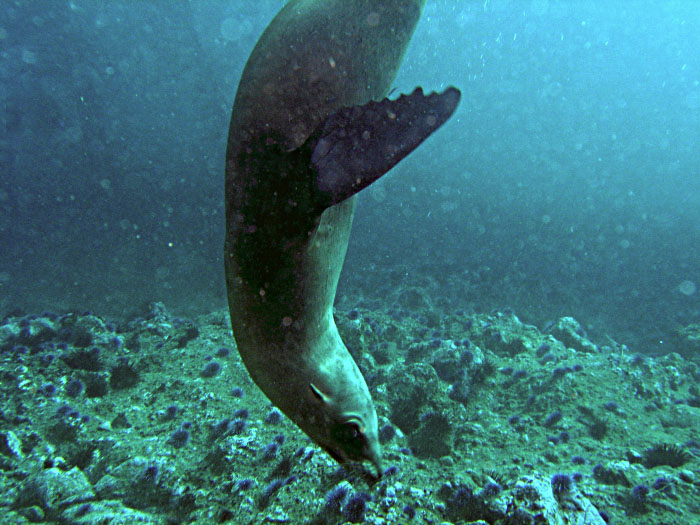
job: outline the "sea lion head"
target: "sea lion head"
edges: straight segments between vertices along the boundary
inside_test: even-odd
[[[382,474],[381,447],[379,442],[377,414],[366,382],[355,361],[340,337],[331,312],[329,311],[314,328],[304,321],[311,316],[299,316],[296,322],[283,321],[279,327],[259,326],[259,317],[253,317],[254,323],[235,323],[238,349],[252,378],[272,402],[314,442],[340,463],[370,462],[377,478]]]
[[[275,365],[269,361],[264,365],[256,366],[254,378],[277,406],[318,445],[339,463],[358,462],[368,462],[372,464],[377,478],[382,474],[381,447],[379,443],[377,416],[369,390],[361,372],[345,346],[331,317],[322,335],[314,337],[314,345],[305,345],[298,340],[293,325],[285,338],[287,345],[278,351],[279,363]],[[294,350],[303,346],[306,350],[302,359],[295,357]]]
[[[370,394],[363,377],[353,360],[345,359],[340,363],[336,362],[333,367],[323,367],[319,370],[327,373],[316,382],[310,382],[308,386],[307,401],[313,408],[300,415],[304,421],[302,425],[307,434],[339,463],[368,461],[374,466],[376,477],[382,476],[381,449],[379,442],[377,416]]]

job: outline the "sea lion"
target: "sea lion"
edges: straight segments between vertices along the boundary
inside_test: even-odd
[[[366,383],[340,337],[333,319],[333,303],[350,233],[356,193],[388,171],[448,119],[458,104],[460,93],[453,87],[440,94],[424,95],[420,89],[394,100],[382,99],[387,94],[423,8],[424,0],[292,0],[282,8],[258,41],[244,68],[232,110],[226,156],[226,235],[224,251],[227,291],[233,332],[241,358],[254,381],[271,401],[338,462],[369,460],[381,476],[381,459],[376,413]]]

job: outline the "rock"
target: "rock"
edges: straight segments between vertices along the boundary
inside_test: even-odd
[[[684,482],[694,484],[696,479],[695,473],[693,471],[686,469],[682,469],[679,474],[679,478]]]
[[[16,338],[20,331],[19,326],[15,323],[9,322],[0,326],[0,342],[3,342],[2,349],[5,350],[5,349],[9,350],[13,347],[13,342]]]
[[[626,457],[630,464],[642,464],[644,460],[644,458],[643,454],[633,449],[629,449],[626,453]]]
[[[21,442],[14,432],[8,430],[0,432],[0,453],[9,457],[22,458],[23,454],[21,448]]]
[[[123,485],[120,480],[109,474],[106,474],[100,478],[98,482],[95,485],[95,492],[102,498],[106,498],[123,496]]]
[[[447,382],[452,383],[464,377],[465,368],[460,361],[460,355],[458,351],[453,349],[443,348],[434,353],[430,361],[430,365],[434,368],[439,378]]]
[[[41,318],[37,318],[30,321],[17,335],[17,341],[23,344],[33,346],[52,339],[56,334],[56,330],[53,322],[48,319]]]
[[[596,479],[601,482],[610,485],[618,485],[631,488],[632,484],[627,476],[627,473],[630,468],[630,463],[627,461],[613,461],[604,465],[602,464],[596,465],[593,469],[593,474]]]
[[[499,356],[513,357],[522,353],[532,353],[536,347],[537,335],[536,329],[525,325],[514,325],[501,330],[495,329],[490,333],[490,337],[484,339],[482,343]]]
[[[403,307],[409,310],[414,311],[432,310],[432,303],[428,294],[423,289],[416,287],[404,287],[398,295],[397,302]]]
[[[519,354],[528,354],[533,352],[538,345],[542,335],[536,327],[522,323],[515,315],[499,313],[497,315],[483,316],[472,327],[470,338],[472,342],[481,347],[490,350],[499,356],[508,357],[513,357]]]
[[[159,495],[164,494],[164,490],[157,484],[161,467],[157,464],[140,455],[123,462],[111,470],[109,474],[104,475],[95,485],[95,490],[101,498],[122,500],[126,505],[141,508],[157,500]]]
[[[599,350],[596,345],[587,339],[585,332],[579,323],[574,319],[570,317],[563,317],[557,321],[550,331],[551,335],[568,347],[572,348],[579,352],[595,353]]]
[[[81,504],[71,506],[63,512],[61,518],[65,523],[85,524],[116,525],[127,525],[134,524],[151,525],[162,524],[161,520],[149,514],[124,506],[120,501],[112,500],[101,501]]]
[[[453,467],[455,462],[453,458],[449,456],[444,456],[440,457],[440,464],[446,467]]]
[[[44,510],[34,504],[33,506],[27,507],[21,510],[20,514],[26,518],[29,521],[33,523],[39,523],[45,521],[45,515]]]
[[[270,523],[289,523],[291,520],[288,514],[281,509],[275,508],[272,512],[266,515],[263,522]]]
[[[62,509],[68,506],[93,500],[95,495],[89,482],[83,472],[75,467],[66,472],[55,468],[41,470],[35,475],[29,478],[24,490],[20,493],[18,505],[23,506],[37,505],[43,509],[49,519],[56,519]]]
[[[420,425],[418,429],[409,436],[409,444],[416,456],[423,457],[440,458],[444,456],[448,456],[452,451],[454,443],[454,431],[449,419],[447,416],[441,413],[431,411],[424,414],[420,419]]]
[[[700,323],[688,325],[678,330],[673,341],[680,354],[689,357],[697,355],[700,353]]]
[[[391,421],[401,429],[405,434],[409,434],[418,427],[420,414],[424,410],[425,406],[440,398],[439,379],[433,367],[427,364],[419,363],[407,367],[399,364],[395,365],[392,370],[394,381],[387,385],[387,399],[391,409]]]
[[[527,509],[533,514],[538,514],[540,518],[537,523],[552,525],[605,525],[605,522],[597,510],[585,496],[574,486],[568,495],[556,498],[553,493],[550,480],[542,475],[536,474],[532,476],[525,476],[519,479],[513,491],[518,508]]]
[[[106,329],[104,321],[98,317],[93,315],[82,315],[71,313],[61,318],[61,325],[63,329],[67,329],[71,335],[71,343],[77,347],[84,348],[93,345],[108,345],[110,339],[113,334]]]

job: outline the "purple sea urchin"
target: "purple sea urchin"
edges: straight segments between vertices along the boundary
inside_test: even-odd
[[[234,419],[228,423],[227,427],[227,431],[232,435],[240,435],[247,427],[246,420],[240,419]]]
[[[64,390],[67,396],[74,398],[78,397],[84,391],[85,387],[84,383],[79,379],[72,379],[65,385]]]
[[[573,486],[573,482],[572,477],[566,474],[558,473],[553,475],[551,479],[551,485],[554,496],[558,498],[566,496],[570,493]]]
[[[40,390],[45,396],[49,397],[54,396],[56,392],[56,388],[53,384],[49,383],[43,385]]]
[[[179,411],[178,407],[175,405],[169,405],[165,410],[163,415],[163,419],[167,421],[174,419],[177,415]]]
[[[656,479],[652,485],[652,488],[656,491],[662,492],[668,495],[673,493],[673,479],[663,476],[656,478]]]
[[[556,411],[548,415],[543,423],[545,427],[550,428],[557,424],[563,418],[563,414],[560,410],[556,410]]]
[[[168,441],[169,444],[178,449],[184,447],[189,442],[190,438],[190,432],[184,429],[178,429],[172,433]]]
[[[242,492],[250,489],[255,483],[253,479],[249,478],[243,478],[238,481],[235,486],[235,490],[238,492]]]
[[[327,492],[325,498],[324,510],[330,513],[335,514],[339,513],[342,507],[345,502],[349,492],[349,485],[346,483],[341,483]]]
[[[215,356],[219,358],[225,358],[229,356],[230,355],[230,351],[227,347],[222,347],[216,350]]]
[[[483,499],[489,499],[498,496],[502,492],[502,488],[500,484],[495,482],[491,481],[484,486],[479,494]]]
[[[241,398],[245,395],[244,394],[243,390],[239,387],[234,387],[232,391],[232,396],[236,398]]]
[[[407,504],[403,506],[402,512],[405,517],[406,515],[406,519],[411,520],[416,517],[416,510],[411,506]]]
[[[234,418],[247,419],[249,416],[249,410],[245,408],[241,408],[234,411],[233,416]]]
[[[643,484],[640,484],[632,488],[630,495],[630,498],[633,506],[639,508],[643,508],[651,491],[647,485]]]
[[[395,437],[396,433],[395,428],[391,424],[387,424],[382,426],[379,430],[379,440],[382,445],[386,443]]]
[[[275,458],[279,449],[278,443],[272,442],[265,446],[263,450],[263,458],[265,461],[269,461]]]
[[[361,494],[355,494],[349,498],[343,509],[343,515],[346,520],[352,523],[361,523],[364,521],[367,508],[367,504],[365,496]]]
[[[271,498],[285,485],[284,480],[277,478],[266,485],[261,494],[259,500],[259,504],[260,508],[265,508],[269,505]]]
[[[221,370],[221,364],[215,361],[211,361],[205,365],[200,374],[204,378],[211,378],[217,376]]]
[[[280,423],[282,418],[282,414],[277,409],[273,408],[266,416],[264,422],[267,424],[271,424],[275,425]]]
[[[518,369],[513,373],[512,378],[514,380],[518,380],[527,377],[527,373],[526,371],[522,369]]]
[[[385,470],[383,474],[383,477],[389,477],[397,475],[399,471],[398,467],[396,465],[392,465],[385,469]]]

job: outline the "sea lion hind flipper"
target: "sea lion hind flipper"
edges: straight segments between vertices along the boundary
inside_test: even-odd
[[[304,146],[311,151],[311,162],[315,175],[314,188],[316,204],[321,210],[343,201],[366,187],[386,173],[444,123],[454,112],[459,102],[461,94],[457,88],[450,87],[441,93],[424,94],[421,88],[417,88],[409,95],[403,95],[396,100],[384,99],[380,101],[371,101],[365,105],[342,108],[325,119]]]

